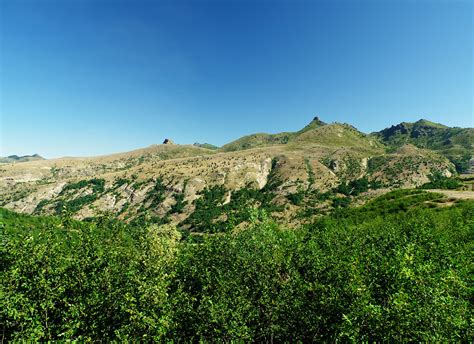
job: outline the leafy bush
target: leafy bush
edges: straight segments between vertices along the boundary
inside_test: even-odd
[[[359,179],[350,181],[349,183],[343,182],[337,187],[335,191],[344,195],[349,196],[349,195],[356,196],[360,194],[369,190],[369,182],[367,178],[368,177],[364,177]]]
[[[303,190],[299,190],[295,193],[289,194],[285,197],[294,205],[299,205],[303,202],[305,195],[305,191]]]
[[[165,198],[166,187],[163,183],[163,181],[161,178],[157,178],[153,187],[148,191],[145,199],[143,203],[145,203],[149,202],[149,208],[155,208],[160,204],[162,203]]]
[[[215,232],[219,230],[214,221],[218,216],[222,214],[223,210],[220,206],[223,201],[226,190],[221,186],[214,186],[210,188],[207,188],[201,192],[202,196],[195,201],[195,211],[186,219],[185,223],[190,224],[193,228],[197,228],[203,231]]]
[[[185,196],[184,193],[176,193],[174,196],[176,203],[171,207],[170,212],[171,213],[181,213],[188,202],[184,201]]]
[[[360,223],[371,220],[377,217],[393,214],[399,214],[399,216],[404,216],[401,214],[413,209],[429,207],[428,206],[427,202],[439,200],[443,198],[443,195],[426,191],[409,189],[407,190],[399,189],[385,194],[375,199],[360,207],[343,209],[336,209],[331,216],[331,217],[339,220],[348,219],[354,223]]]
[[[62,197],[55,201],[49,200],[43,200],[39,202],[34,211],[35,214],[40,214],[46,205],[52,204],[54,212],[58,215],[62,214],[64,211],[73,213],[78,211],[86,205],[92,203],[99,198],[100,194],[105,191],[105,180],[94,178],[87,180],[83,180],[73,183],[69,183],[65,185],[59,194]],[[71,199],[68,191],[75,190],[79,190],[82,189],[88,189],[90,193]]]
[[[457,172],[459,173],[463,173],[468,170],[469,170],[470,166],[470,161],[472,157],[470,153],[468,152],[467,152],[459,156],[453,155],[455,156],[447,156],[450,160],[455,166]]]
[[[186,205],[187,205],[187,201],[184,201],[185,197],[185,193],[188,182],[188,180],[185,180],[183,186],[182,192],[178,193],[177,192],[174,196],[176,203],[171,207],[170,212],[171,213],[181,213]]]
[[[126,339],[131,338],[160,339],[167,328],[171,305],[167,302],[167,286],[173,274],[173,259],[179,237],[176,231],[154,227],[135,232],[117,222],[103,221],[99,224],[87,224],[66,219],[42,218],[38,221],[2,210],[0,219],[3,225],[2,240],[4,244],[1,257],[2,279],[0,292],[2,305],[0,312],[5,339],[19,341],[57,340],[73,338],[80,341],[100,340],[106,338]],[[23,225],[32,222],[33,227]]]
[[[79,181],[79,182],[66,184],[63,188],[60,194],[63,194],[70,190],[76,190],[91,186],[92,188],[93,193],[99,193],[104,191],[105,181],[106,180],[102,179],[92,178],[94,179],[87,180],[83,180]]]
[[[433,174],[429,176],[430,182],[426,183],[420,187],[423,189],[455,189],[459,188],[462,184],[459,180],[453,178],[449,178],[445,176],[444,176],[439,172],[434,172]]]
[[[49,201],[51,200],[44,199],[40,201],[35,208],[34,213],[35,214],[37,214],[41,213],[42,209],[51,202]]]
[[[349,206],[351,202],[351,199],[348,197],[337,197],[333,199],[332,204],[334,208],[341,208],[339,207],[345,208]]]
[[[180,240],[181,234],[172,226],[132,226],[104,217],[89,223],[75,221],[69,218],[27,216],[0,209],[1,271],[0,294],[0,316],[4,341],[46,341],[50,340],[99,341],[187,341],[324,342],[342,341],[369,342],[377,341],[468,342],[472,336],[472,290],[470,265],[473,260],[474,202],[461,202],[451,207],[425,208],[425,202],[441,196],[419,190],[399,190],[385,195],[359,208],[342,209],[307,226],[293,230],[287,230],[270,221],[263,210],[248,211],[249,227],[230,232],[199,236],[199,240]],[[217,188],[205,191],[202,198],[201,215],[222,201],[226,192]],[[239,203],[252,199],[248,190],[242,192]]]
[[[184,222],[184,224],[191,225],[192,231],[214,233],[228,231],[232,229],[239,224],[250,220],[252,212],[256,207],[270,214],[275,211],[281,211],[283,208],[272,203],[274,196],[271,190],[265,189],[260,190],[249,187],[247,187],[231,192],[227,190],[222,186],[215,186],[202,191],[202,197],[195,200],[195,210]],[[230,201],[224,205],[224,196],[230,193]]]
[[[410,211],[403,217],[393,215],[375,218],[360,224],[354,224],[351,219],[345,220],[327,217],[305,230],[287,231],[265,222],[237,233],[206,238],[202,244],[185,246],[181,253],[175,285],[177,327],[171,337],[198,338],[205,340],[251,340],[260,342],[309,341],[438,341],[466,339],[470,337],[469,269],[468,264],[471,259],[473,203],[450,209]]]
[[[132,183],[131,182],[131,181],[125,178],[117,178],[114,182],[113,187],[116,189],[122,186],[123,185]]]

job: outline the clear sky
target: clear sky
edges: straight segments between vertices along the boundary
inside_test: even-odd
[[[0,155],[39,153],[45,157],[98,155],[129,150],[161,142],[168,137],[179,143],[207,142],[220,145],[249,133],[291,131],[300,129],[316,115],[326,122],[347,122],[366,132],[382,129],[392,124],[424,118],[452,126],[473,127],[473,1],[467,1],[272,1],[184,1],[0,0],[0,116]]]

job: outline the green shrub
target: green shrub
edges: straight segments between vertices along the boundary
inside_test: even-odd
[[[249,221],[251,213],[256,207],[270,214],[282,210],[282,206],[274,205],[272,202],[274,195],[272,191],[268,189],[259,190],[251,187],[247,187],[231,192],[227,190],[222,186],[214,186],[214,187],[203,190],[201,198],[196,199],[195,204],[195,211],[185,220],[183,224],[190,225],[193,231],[214,233],[228,231],[240,223]],[[230,193],[230,201],[224,205],[224,196]]]
[[[367,178],[368,177],[364,177],[359,179],[353,180],[347,183],[343,181],[335,190],[336,192],[349,196],[349,195],[356,196],[360,194],[369,190],[369,182]],[[374,184],[374,186],[378,186],[378,184]]]
[[[88,223],[69,218],[27,216],[0,209],[0,313],[3,341],[139,341],[214,342],[227,341],[282,342],[468,342],[472,337],[472,276],[474,217],[474,201],[464,201],[450,207],[427,208],[422,205],[428,200],[439,199],[440,195],[419,190],[397,190],[370,202],[363,207],[342,209],[302,228],[287,230],[269,220],[265,210],[248,210],[248,227],[219,234],[197,235],[170,226],[128,225],[105,216]],[[221,204],[226,191],[219,187],[203,192],[201,211]],[[252,200],[253,190],[241,191],[236,207]]]
[[[350,198],[348,197],[337,197],[333,199],[332,204],[334,208],[341,208],[339,207],[345,208],[349,206],[351,202]]]
[[[176,202],[171,208],[170,213],[181,213],[186,205],[187,203],[188,202],[184,201],[185,196],[184,193],[176,193],[174,196]]]
[[[211,232],[215,232],[219,230],[219,227],[213,222],[217,217],[222,214],[223,210],[220,204],[223,202],[226,191],[223,186],[214,186],[210,188],[207,188],[201,192],[201,197],[195,200],[195,211],[186,219],[185,224],[189,224],[194,229],[205,232],[207,231]]]
[[[167,286],[173,274],[173,266],[176,243],[179,238],[175,232],[154,227],[133,233],[130,229],[117,222],[106,220],[98,224],[81,223],[66,218],[61,221],[54,218],[31,218],[18,215],[2,210],[0,219],[3,226],[2,235],[3,244],[1,259],[2,272],[0,317],[2,318],[3,334],[5,340],[24,341],[58,340],[71,339],[82,341],[101,340],[105,338],[123,339],[138,338],[159,340],[166,332],[169,325],[170,304],[167,300]],[[25,226],[28,222],[34,226]]]
[[[163,202],[165,198],[166,187],[163,183],[163,181],[161,178],[157,178],[153,187],[148,191],[144,201],[143,203],[145,203],[149,202],[149,208],[153,209],[155,208]]]
[[[377,217],[358,224],[349,219],[343,220],[327,217],[305,230],[287,231],[265,222],[237,233],[205,238],[203,244],[184,247],[180,256],[174,289],[179,291],[176,295],[175,317],[177,325],[172,337],[198,338],[202,340],[287,341],[416,341],[435,341],[466,340],[470,337],[469,264],[472,258],[473,203],[449,209],[418,209],[410,211],[403,217],[396,215]]]
[[[462,184],[458,179],[445,177],[439,172],[434,172],[433,174],[429,176],[430,182],[426,183],[420,187],[423,189],[456,189],[462,186]]]
[[[63,188],[60,194],[61,195],[71,190],[76,190],[81,189],[87,187],[92,187],[93,194],[94,193],[100,193],[104,191],[105,181],[106,180],[102,179],[92,178],[94,179],[87,180],[83,180],[79,181],[79,182],[66,184]]]
[[[295,193],[289,194],[285,197],[294,205],[300,205],[303,201],[305,196],[305,192],[303,190],[299,190]]]

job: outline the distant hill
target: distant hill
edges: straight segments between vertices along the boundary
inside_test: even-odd
[[[0,157],[0,163],[16,163],[32,161],[39,160],[46,160],[38,154],[33,154],[35,155],[27,155],[21,156],[15,155],[11,155],[7,157]]]
[[[285,132],[284,133],[272,134],[262,133],[258,133],[244,136],[221,147],[221,150],[225,152],[229,152],[242,150],[260,147],[275,145],[279,145],[288,143],[291,137],[295,135],[293,134],[295,133]]]
[[[324,146],[345,147],[359,147],[372,148],[378,145],[374,139],[359,131],[351,125],[340,123],[332,123],[328,124],[315,117],[311,122],[302,129],[296,132],[285,132],[274,134],[260,133],[244,136],[223,146],[221,150],[226,152],[244,150],[254,148],[278,145],[287,145],[315,144]]]
[[[330,147],[354,148],[367,150],[371,150],[384,147],[377,140],[361,132],[351,125],[343,123],[333,123],[316,126],[311,128],[306,127],[295,135],[290,141],[290,145],[298,146],[307,145],[314,145]]]
[[[408,143],[418,147],[437,151],[444,155],[455,165],[458,172],[462,172],[469,169],[469,162],[473,155],[474,151],[474,128],[467,128],[449,127],[423,119],[421,119],[414,123],[406,122],[401,123],[371,134],[378,138],[385,144],[394,148],[400,147]]]
[[[316,117],[299,131],[271,134],[259,133],[242,137],[219,148],[206,143],[189,145],[173,144],[169,138],[162,144],[125,152],[97,157],[49,159],[28,164],[3,164],[0,170],[0,206],[26,213],[43,214],[60,214],[65,210],[78,219],[90,218],[106,212],[128,222],[134,221],[141,225],[171,223],[191,232],[207,230],[217,231],[249,221],[249,209],[257,208],[291,225],[311,221],[313,215],[325,213],[337,207],[344,207],[351,203],[363,202],[390,189],[419,187],[427,183],[435,176],[449,178],[456,175],[456,168],[449,159],[459,164],[458,158],[469,154],[473,143],[471,129],[451,128],[424,120],[413,123],[403,123],[370,135],[361,132],[351,125],[343,123],[326,123]],[[30,157],[8,157],[10,163],[42,158],[35,155]]]
[[[193,146],[203,148],[215,150],[220,148],[219,147],[208,143],[199,143],[197,142],[193,144]]]
[[[303,133],[317,128],[326,124],[317,117],[315,117],[310,123],[298,132],[285,132],[274,134],[262,133],[258,133],[244,136],[221,147],[221,150],[226,152],[243,150],[248,149],[267,146],[287,144],[288,143],[297,136]]]

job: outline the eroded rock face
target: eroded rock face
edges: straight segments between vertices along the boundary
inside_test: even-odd
[[[236,164],[228,169],[223,174],[223,181],[221,184],[230,189],[239,189],[245,187],[250,184],[256,186],[256,188],[261,189],[266,185],[271,168],[272,163],[271,158],[267,158],[260,161],[248,162],[244,161]]]

